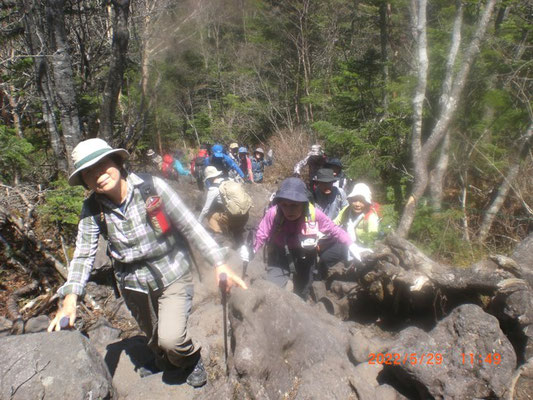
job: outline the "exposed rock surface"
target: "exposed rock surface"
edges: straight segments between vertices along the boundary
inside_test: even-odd
[[[516,367],[516,357],[512,345],[501,330],[497,319],[486,313],[477,305],[467,304],[456,308],[450,315],[438,323],[429,334],[413,326],[401,332],[395,344],[388,352],[394,355],[399,353],[398,365],[387,365],[397,377],[403,381],[417,386],[421,394],[430,395],[438,399],[465,399],[498,397],[502,398],[506,393],[510,385],[513,373]]]
[[[379,385],[374,374],[374,385],[371,380],[364,384],[356,378],[358,374],[351,354],[357,345],[351,341],[350,324],[346,324],[318,308],[305,303],[299,297],[265,281],[257,280],[248,291],[237,290],[232,294],[229,308],[232,331],[232,344],[233,356],[230,360],[232,387],[226,388],[233,397],[242,398],[276,399],[280,398],[309,399],[336,398],[340,399],[357,398],[378,398],[375,390]],[[364,385],[367,393],[367,397],[360,397],[353,385]],[[394,399],[397,393],[394,389],[388,387],[389,396],[384,398]],[[209,393],[203,398],[209,398]]]
[[[0,338],[0,352],[2,359],[0,366],[0,398],[16,400],[39,399],[67,399],[71,400],[102,399],[111,399],[116,398],[110,375],[102,358],[83,335],[77,332],[64,331],[51,333],[38,333]]]

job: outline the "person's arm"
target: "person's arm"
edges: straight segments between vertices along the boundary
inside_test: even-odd
[[[202,209],[198,218],[198,221],[201,223],[208,213],[216,199],[219,193],[219,191],[218,187],[213,186],[208,189],[208,190],[206,198],[206,201],[203,208]]]
[[[224,154],[224,159],[227,164],[238,173],[240,177],[244,179],[245,177],[244,173],[243,172],[240,168],[228,155]]]
[[[306,165],[307,165],[309,159],[309,155],[308,154],[305,158],[297,163],[294,168],[294,174],[302,175],[301,174],[301,169]]]
[[[377,233],[379,230],[379,217],[376,212],[372,212],[368,217],[367,222],[368,232],[371,233]]]
[[[254,181],[252,168],[252,164],[250,159],[251,158],[247,157],[247,163],[248,175],[251,182],[253,183]]]
[[[341,209],[344,209],[349,204],[347,200],[347,196],[345,192],[342,188],[338,187],[339,193],[340,191],[341,199]]]
[[[270,237],[272,233],[272,229],[275,217],[277,210],[277,206],[274,206],[268,209],[260,223],[257,230],[255,239],[254,248],[254,254],[267,242]]]
[[[76,311],[77,297],[84,295],[84,290],[94,264],[95,256],[98,248],[99,230],[98,226],[94,218],[89,211],[85,202],[84,204],[78,228],[75,253],[70,263],[67,281],[58,291],[59,296],[64,297],[62,305],[51,322],[48,328],[49,333],[53,330],[60,330],[60,320],[64,317],[69,317],[69,326],[73,326],[76,316]]]
[[[335,224],[329,217],[323,213],[320,209],[316,208],[315,211],[315,216],[320,232],[327,234],[327,236],[335,238],[339,242],[350,246],[353,242],[348,233],[340,227]]]
[[[175,161],[174,159],[174,167],[178,174],[186,176],[190,174],[188,170],[184,168],[180,161],[176,159]]]
[[[227,252],[225,248],[221,248],[197,220],[192,212],[190,211],[181,198],[168,184],[161,179],[154,177],[154,184],[157,191],[160,195],[165,206],[165,210],[174,225],[187,240],[197,246],[200,251],[215,268],[217,281],[222,273],[226,273],[228,280],[228,288],[235,284],[245,289],[248,287],[241,278],[236,274],[225,264]]]

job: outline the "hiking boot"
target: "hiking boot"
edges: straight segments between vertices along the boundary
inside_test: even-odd
[[[201,356],[198,361],[190,373],[187,377],[186,381],[190,386],[195,387],[200,387],[206,384],[207,380],[207,374],[204,367]]]

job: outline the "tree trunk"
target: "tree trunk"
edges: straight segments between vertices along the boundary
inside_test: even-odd
[[[414,184],[398,226],[397,233],[400,237],[406,237],[414,219],[416,208],[416,203],[425,192],[428,184],[428,170],[430,157],[443,138],[447,131],[457,108],[458,102],[463,91],[470,68],[476,56],[479,52],[481,43],[497,0],[488,0],[471,42],[463,57],[463,61],[450,89],[450,94],[442,105],[439,116],[427,140],[422,144],[422,127],[423,105],[427,82],[428,61],[427,56],[426,23],[426,0],[417,0],[416,17],[416,26],[418,50],[418,83],[413,102],[413,132],[411,140],[412,159],[414,166]]]
[[[532,146],[533,128],[533,123],[530,124],[522,140],[517,156],[511,159],[514,160],[510,166],[498,190],[496,195],[487,209],[484,214],[477,238],[480,242],[484,242],[488,235],[493,222],[497,214],[500,210],[510,189],[512,184],[519,172],[521,162],[527,155]]]
[[[388,44],[389,38],[388,19],[388,15],[390,7],[390,3],[388,1],[382,0],[379,11],[380,17],[380,33],[381,51],[382,73],[383,84],[382,97],[383,117],[386,118],[388,114],[389,98],[388,98],[389,72],[389,63]]]
[[[54,80],[54,88],[61,120],[62,134],[69,171],[73,170],[70,157],[73,149],[82,139],[79,118],[77,109],[76,98],[71,61],[69,54],[67,37],[65,27],[64,14],[63,9],[65,4],[64,0],[48,0],[46,7],[46,17],[48,28],[50,48],[52,54],[50,58]]]
[[[126,66],[129,37],[128,25],[129,7],[129,0],[112,0],[113,10],[114,10],[113,27],[112,58],[111,56],[108,78],[104,90],[102,107],[100,111],[100,124],[99,135],[104,139],[110,143],[114,143],[115,139],[113,133],[113,123],[120,92],[123,82],[123,77]]]
[[[33,0],[19,0],[19,8],[23,11],[23,19],[25,38],[30,54],[34,54],[34,76],[36,87],[41,99],[41,104],[44,120],[50,137],[50,141],[53,152],[57,170],[66,173],[68,172],[67,155],[59,131],[53,111],[55,107],[55,102],[50,85],[50,78],[48,62],[45,55],[49,53],[44,37],[45,37],[42,21],[44,21],[43,11],[39,7]]]
[[[456,1],[456,15],[453,26],[451,45],[447,59],[445,77],[443,81],[441,97],[439,102],[441,107],[445,107],[448,101],[451,93],[454,73],[454,68],[461,41],[461,30],[463,18],[463,5],[461,1]],[[430,174],[430,199],[432,206],[435,210],[440,210],[442,206],[444,178],[447,170],[449,158],[450,138],[450,133],[448,129],[441,144],[440,154],[434,169]]]

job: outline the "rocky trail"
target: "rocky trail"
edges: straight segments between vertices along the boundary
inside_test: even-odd
[[[324,282],[314,282],[312,300],[305,302],[287,290],[280,289],[262,279],[264,268],[262,253],[256,254],[248,268],[249,290],[233,289],[228,304],[230,349],[228,377],[225,372],[221,301],[210,267],[201,262],[195,272],[195,295],[189,329],[193,338],[200,343],[210,382],[201,389],[192,389],[178,372],[165,372],[141,378],[135,370],[150,354],[122,300],[116,299],[110,286],[89,284],[90,297],[81,308],[79,330],[48,334],[39,331],[47,325],[48,319],[24,321],[23,335],[13,335],[13,321],[5,319],[1,330],[0,399],[68,398],[79,399],[390,399],[532,399],[533,388],[533,235],[529,235],[509,257],[498,255],[465,268],[439,264],[428,258],[410,243],[393,236],[387,237],[363,266],[353,270],[338,266],[332,269]],[[249,188],[254,201],[249,225],[259,222],[271,188],[254,185]],[[177,188],[188,203],[200,207],[199,193],[188,183]],[[242,265],[236,254],[231,252],[230,263],[238,272]],[[94,280],[103,279],[96,273]]]

